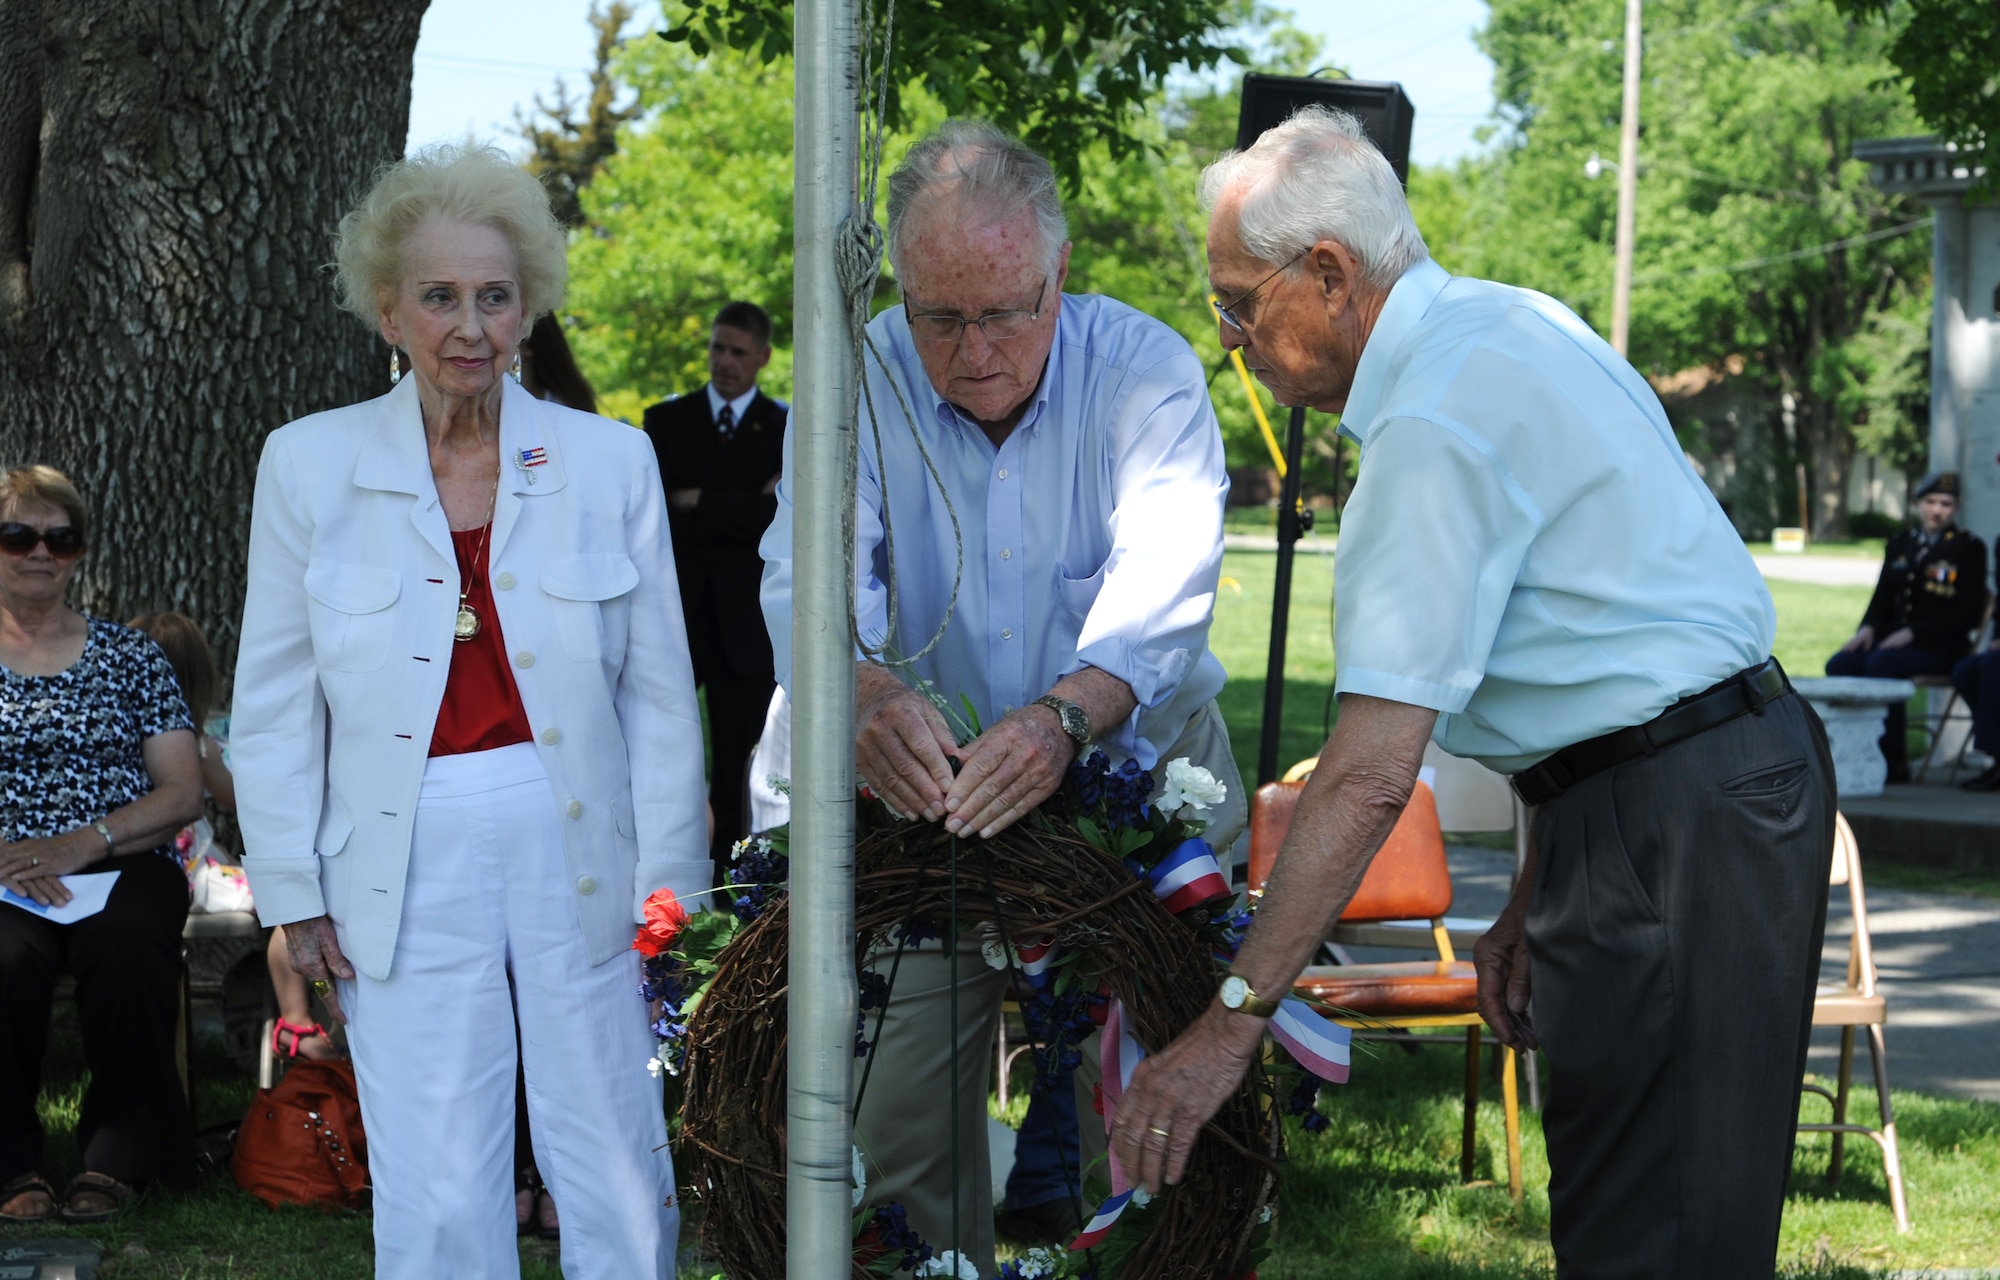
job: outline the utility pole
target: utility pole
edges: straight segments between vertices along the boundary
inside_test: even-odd
[[[792,673],[795,717],[788,973],[787,1280],[845,1280],[851,1273],[852,1042],[859,1000],[855,974],[853,729],[855,673],[849,626],[854,544],[842,536],[842,509],[857,407],[854,344],[836,262],[836,241],[858,205],[860,47],[854,0],[798,0],[795,9],[795,231],[796,403],[793,410],[795,489]]]
[[[1621,356],[1627,354],[1630,313],[1636,214],[1637,147],[1640,100],[1641,38],[1641,0],[1626,0],[1625,52],[1616,226],[1614,279],[1610,343]]]

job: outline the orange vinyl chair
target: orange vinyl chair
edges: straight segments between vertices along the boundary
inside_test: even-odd
[[[1483,1021],[1476,1009],[1476,981],[1471,961],[1458,959],[1444,922],[1453,894],[1435,800],[1428,786],[1419,782],[1403,815],[1371,865],[1340,920],[1344,924],[1417,919],[1430,919],[1437,958],[1422,961],[1309,967],[1293,988],[1297,994],[1354,1016],[1329,1016],[1336,1022],[1365,1031],[1465,1028],[1466,1063],[1461,1178],[1469,1183],[1473,1175]],[[1249,885],[1253,898],[1261,896],[1305,783],[1299,780],[1264,784],[1253,795],[1250,813]],[[1520,1127],[1515,1054],[1502,1046],[1502,1078],[1509,1192],[1518,1201],[1522,1195]]]
[[[1909,1232],[1909,1217],[1895,1122],[1890,1096],[1883,1026],[1887,1021],[1886,998],[1878,988],[1857,842],[1844,816],[1837,816],[1830,884],[1847,886],[1853,918],[1845,981],[1819,984],[1816,993],[1812,1025],[1842,1029],[1836,1093],[1808,1079],[1803,1089],[1826,1099],[1833,1107],[1832,1123],[1799,1123],[1800,1132],[1824,1132],[1832,1134],[1828,1181],[1837,1186],[1842,1173],[1845,1134],[1864,1135],[1875,1141],[1882,1153],[1896,1231]],[[1867,1027],[1880,1119],[1879,1129],[1848,1122],[1848,1106],[1856,1027]]]

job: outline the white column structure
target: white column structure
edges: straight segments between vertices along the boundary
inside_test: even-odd
[[[1930,136],[1860,141],[1854,146],[1854,157],[1871,165],[1875,183],[1885,191],[1918,195],[1935,213],[1933,240],[1934,302],[1932,329],[1930,467],[1958,470],[1962,477],[1961,524],[1988,541],[2000,533],[2000,204],[1968,201],[1967,195],[1979,173],[1960,152]]]

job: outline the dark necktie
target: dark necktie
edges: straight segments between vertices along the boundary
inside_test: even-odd
[[[718,417],[717,424],[724,441],[732,439],[737,421],[733,405],[725,404]]]

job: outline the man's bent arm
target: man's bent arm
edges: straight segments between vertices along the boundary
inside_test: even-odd
[[[1356,694],[1343,697],[1340,718],[1302,795],[1263,898],[1233,968],[1259,994],[1276,1000],[1286,993],[1355,892],[1371,860],[1394,827],[1414,787],[1437,712],[1430,709]],[[1126,1170],[1151,1192],[1180,1178],[1201,1129],[1233,1092],[1264,1034],[1265,1020],[1229,1010],[1216,1001],[1179,1039],[1141,1063],[1117,1112],[1112,1144]]]

